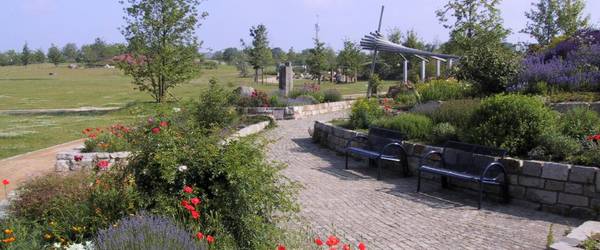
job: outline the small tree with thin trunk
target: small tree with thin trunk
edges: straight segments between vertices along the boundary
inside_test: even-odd
[[[48,51],[47,56],[50,62],[54,64],[56,66],[58,66],[63,60],[64,59],[62,54],[58,47],[56,45],[52,44]]]
[[[170,89],[177,85],[188,81],[196,77],[199,72],[199,66],[196,62],[200,56],[198,52],[199,44],[196,37],[195,32],[200,20],[206,16],[206,12],[199,13],[197,7],[201,2],[198,0],[127,0],[128,6],[124,9],[126,14],[125,19],[126,25],[121,31],[128,43],[128,53],[117,57],[118,65],[126,74],[132,76],[137,89],[149,92],[156,102],[164,102]]]
[[[30,63],[31,57],[32,59],[31,51],[29,48],[27,43],[25,43],[22,50],[21,57],[21,61],[22,65],[26,66]]]
[[[261,24],[260,25],[251,27],[250,31],[250,35],[253,39],[251,48],[248,48],[249,62],[253,67],[255,71],[254,82],[258,82],[258,71],[260,70],[263,76],[264,74],[264,67],[272,62],[272,53],[270,47],[269,49],[268,33],[265,25]],[[264,81],[264,75],[261,79]]]
[[[346,82],[348,82],[347,74],[352,73],[352,81],[356,81],[357,75],[358,70],[360,66],[362,58],[360,48],[357,43],[347,40],[344,43],[344,49],[338,53],[338,63],[342,68],[343,74],[346,75]]]
[[[325,44],[319,40],[318,35],[314,39],[315,47],[309,50],[309,55],[307,60],[308,70],[313,76],[317,77],[319,86],[321,84],[322,72],[327,69],[328,64],[327,59]],[[318,26],[316,26],[317,30],[317,35],[318,33]]]

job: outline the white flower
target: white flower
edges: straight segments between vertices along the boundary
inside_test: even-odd
[[[173,110],[175,112],[180,112],[181,110],[181,108],[174,107]]]
[[[178,167],[178,171],[183,172],[187,170],[189,168],[185,165],[181,165]]]

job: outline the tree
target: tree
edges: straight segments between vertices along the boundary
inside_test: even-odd
[[[444,27],[451,30],[449,44],[445,47],[449,50],[445,53],[453,53],[461,55],[466,53],[477,46],[498,46],[507,36],[511,31],[503,27],[502,20],[498,6],[501,0],[451,0],[441,9],[436,11],[439,21],[444,24]],[[450,20],[451,16],[454,20]]]
[[[424,81],[427,79],[420,79],[420,75],[421,59],[413,55],[407,57],[409,63],[408,67],[409,71],[408,74],[408,79],[413,82],[417,82],[419,79]],[[424,43],[418,35],[414,30],[410,30],[406,32],[404,43],[401,44],[407,47],[422,50],[427,50],[427,49]],[[428,72],[433,72],[432,70]]]
[[[21,64],[21,55],[14,50],[8,50],[5,54],[8,60],[8,65],[18,65],[20,62]]]
[[[200,20],[206,16],[206,12],[199,14],[197,7],[201,1],[197,0],[128,0],[129,6],[125,8],[125,16],[126,25],[122,31],[123,35],[128,43],[129,54],[119,57],[120,61],[118,65],[126,74],[133,77],[133,82],[139,91],[148,91],[158,104],[165,101],[170,89],[177,85],[188,81],[196,77],[199,72],[199,67],[195,62],[199,57],[198,49],[199,45],[195,33]]]
[[[279,65],[282,64],[288,60],[287,57],[287,55],[285,51],[279,47],[276,47],[271,50],[272,55],[275,65]]]
[[[225,48],[227,49],[223,50],[222,55],[223,60],[228,64],[234,64],[234,63],[237,57],[238,58],[240,53],[242,53],[236,48],[233,47],[229,48]]]
[[[291,46],[286,55],[288,61],[289,61],[296,65],[296,64],[300,64],[297,61],[298,58],[296,53],[293,48]]]
[[[317,77],[319,86],[321,84],[322,76],[322,72],[327,69],[328,64],[327,59],[325,44],[319,40],[318,36],[314,38],[314,48],[309,50],[309,54],[307,60],[308,69],[309,73],[316,77]]]
[[[585,17],[582,17],[582,12],[585,7],[585,3],[580,0],[539,0],[539,3],[533,3],[534,8],[524,14],[529,20],[525,28],[520,32],[528,34],[535,38],[540,45],[548,45],[556,36],[561,35],[569,36],[579,29],[587,27],[589,22],[589,16]]]
[[[21,57],[21,61],[22,65],[26,66],[30,63],[31,59],[31,52],[29,48],[27,43],[25,43],[22,50]]]
[[[403,65],[404,59],[403,55],[398,53],[386,52],[379,52],[379,59],[378,70],[377,72],[380,78],[387,79],[400,79],[403,69]],[[402,44],[402,33],[398,28],[394,28],[389,32],[388,36],[388,40],[394,43],[398,44]]]
[[[42,50],[43,49],[38,49],[32,54],[31,59],[31,61],[35,63],[44,63],[46,60],[46,56]]]
[[[583,11],[585,8],[585,1],[581,0],[558,0],[558,9],[557,20],[558,26],[563,34],[561,35],[569,36],[573,35],[577,30],[588,27],[590,17],[588,16],[583,17]]]
[[[67,43],[62,49],[62,54],[66,60],[72,62],[76,60],[77,59],[78,51],[77,45],[73,43]]]
[[[261,24],[260,25],[251,27],[250,30],[250,35],[253,39],[252,43],[252,47],[248,49],[249,61],[255,71],[254,82],[258,82],[258,73],[259,69],[261,70],[262,80],[261,82],[264,83],[264,74],[263,70],[265,66],[271,63],[272,59],[272,54],[270,48],[269,49],[268,33],[265,25]]]
[[[57,66],[64,60],[63,55],[59,49],[56,45],[52,44],[50,48],[48,50],[48,58],[50,62]]]
[[[346,77],[346,82],[348,82],[348,75],[350,71],[353,77],[352,78],[352,82],[355,82],[357,77],[358,72],[362,59],[361,50],[357,43],[355,43],[347,39],[344,43],[344,48],[339,53],[337,59],[338,65],[342,68],[342,72]]]

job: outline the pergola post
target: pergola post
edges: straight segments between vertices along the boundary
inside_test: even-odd
[[[448,69],[451,70],[453,66],[453,60],[451,57],[448,61]]]
[[[425,82],[426,76],[426,61],[423,59],[421,63],[421,82]]]
[[[440,72],[441,65],[441,61],[438,59],[436,59],[436,76],[438,79],[441,75],[441,70]]]
[[[408,60],[404,60],[403,70],[404,76],[404,83],[407,84],[408,82]]]

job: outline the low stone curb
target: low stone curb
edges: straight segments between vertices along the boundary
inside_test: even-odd
[[[254,107],[238,108],[239,111],[244,114],[255,115],[266,115],[274,117],[277,120],[292,120],[299,119],[320,114],[335,112],[350,109],[355,100],[349,100],[347,101],[334,102],[300,106],[278,107]]]
[[[557,250],[580,250],[584,248],[577,247],[590,236],[595,233],[600,233],[600,222],[596,221],[587,221],[571,231],[566,237],[558,242],[551,245],[548,249]]]

